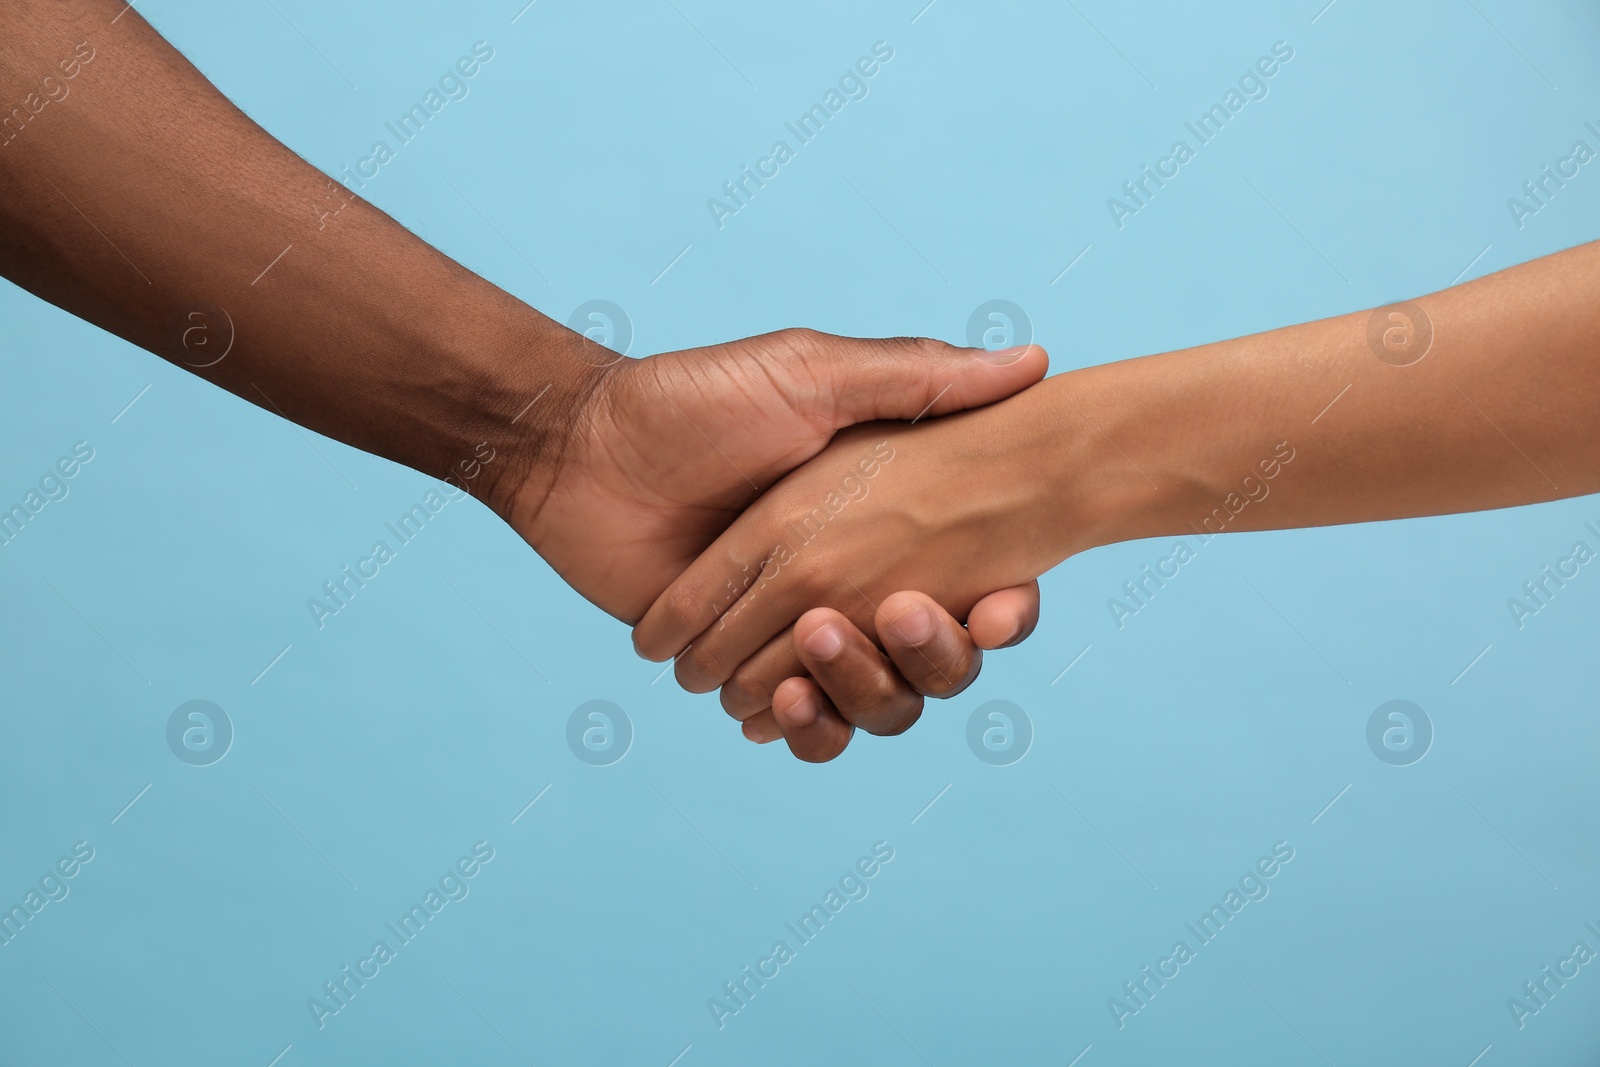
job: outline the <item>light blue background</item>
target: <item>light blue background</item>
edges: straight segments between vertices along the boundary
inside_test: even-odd
[[[821,768],[745,743],[712,698],[683,695],[484,508],[453,503],[320,633],[304,602],[429,488],[426,478],[296,429],[6,285],[1,293],[0,496],[7,507],[80,438],[97,456],[0,556],[4,740],[0,753],[0,901],[9,906],[79,839],[97,856],[0,954],[0,1062],[97,1064],[668,1063],[1101,1064],[1593,1064],[1600,1053],[1600,964],[1590,965],[1519,1032],[1505,1003],[1600,921],[1600,732],[1595,713],[1600,574],[1588,567],[1519,632],[1505,602],[1600,519],[1595,498],[1490,514],[1217,540],[1119,632],[1104,603],[1170,543],[1113,546],[1070,561],[1044,581],[1045,621],[1025,648],[991,656],[981,682],[897,740],[864,738]],[[638,356],[797,324],[867,336],[917,332],[961,341],[971,309],[996,297],[1025,307],[1059,370],[1205,342],[1413,296],[1593,238],[1600,219],[1600,174],[1587,169],[1520,230],[1505,202],[1600,120],[1600,12],[1578,0],[1183,4],[905,2],[736,5],[697,0],[472,5],[152,1],[139,9],[249,114],[321,168],[350,164],[477,39],[496,57],[363,194],[451,255],[559,320],[593,297],[628,309]],[[880,39],[896,50],[870,87],[719,232],[705,204]],[[496,851],[470,888],[319,1031],[306,1004],[479,839]],[[896,850],[870,887],[720,1031],[706,1004],[879,840]],[[1104,204],[1281,39],[1295,59],[1121,231]],[[1122,1031],[1106,1005],[1279,840],[1296,859]],[[609,768],[582,764],[564,742],[568,714],[589,699],[615,700],[634,722],[633,750]],[[1411,767],[1380,763],[1364,739],[1372,709],[1395,697],[1421,704],[1437,730],[1431,753]],[[196,697],[225,707],[238,734],[221,763],[192,768],[165,747],[168,714]],[[1022,762],[996,769],[967,750],[966,717],[990,698],[1024,707],[1037,734]]]

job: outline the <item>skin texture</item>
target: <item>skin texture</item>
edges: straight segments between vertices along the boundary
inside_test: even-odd
[[[796,757],[812,762],[828,761],[842,753],[856,727],[886,735],[905,731],[921,715],[924,695],[945,698],[960,694],[976,677],[982,661],[981,651],[1008,647],[1028,638],[1038,621],[1038,583],[1029,583],[986,596],[969,613],[965,627],[926,594],[905,591],[889,596],[874,615],[874,630],[888,661],[888,668],[870,640],[841,613],[825,607],[803,615],[786,639],[774,640],[738,669],[721,691],[724,708],[743,721],[746,737],[763,742],[783,737]],[[813,644],[813,635],[833,625],[839,629],[839,639]]]
[[[425,244],[382,212],[311,167],[244,115],[122,0],[9,0],[0,10],[0,100],[24,102],[0,125],[0,273],[34,294],[289,420],[461,486],[503,516],[581,595],[630,623],[764,488],[826,448],[836,431],[862,421],[929,417],[998,400],[1042,378],[1048,361],[1037,347],[997,357],[924,339],[855,340],[795,330],[641,360],[621,359],[547,318]],[[851,692],[910,691],[887,659],[861,660],[824,672],[852,715]],[[1037,613],[1037,589],[1006,590],[986,610],[1025,630]],[[975,651],[963,630],[935,651],[943,674],[969,674]],[[750,684],[772,690],[804,665],[793,652],[773,657]],[[766,705],[748,709],[756,739],[777,722]]]
[[[994,406],[915,426],[880,424],[851,429],[805,468],[787,477],[740,518],[652,607],[635,631],[635,647],[652,659],[680,655],[676,675],[690,691],[707,691],[730,680],[729,665],[769,655],[774,642],[814,648],[864,656],[861,633],[880,632],[895,590],[919,588],[959,618],[989,589],[1026,582],[1087,547],[1141,538],[1316,526],[1507,507],[1600,492],[1600,373],[1596,361],[1600,323],[1600,244],[1589,244],[1422,298],[1409,308],[1377,309],[1198,348],[1064,373]],[[804,524],[873,443],[894,452],[863,499],[852,500],[817,532]],[[810,681],[781,682],[773,703],[778,720],[799,725],[826,716]],[[763,576],[733,604],[717,600],[730,577],[750,567]],[[898,727],[906,719],[892,706],[884,715]]]

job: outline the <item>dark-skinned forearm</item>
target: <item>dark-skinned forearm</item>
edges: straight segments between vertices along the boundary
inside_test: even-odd
[[[314,169],[249,119],[121,0],[9,0],[0,11],[0,101],[47,100],[35,114],[26,107],[0,134],[0,271],[21,287],[253,402],[330,436],[437,476],[457,475],[485,441],[501,455],[522,456],[556,447],[571,405],[588,390],[594,371],[583,358],[581,339],[431,248],[384,214]],[[488,478],[468,486],[486,496]],[[522,408],[550,387],[530,411]]]

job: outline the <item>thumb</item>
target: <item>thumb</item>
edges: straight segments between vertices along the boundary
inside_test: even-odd
[[[831,400],[836,427],[883,419],[908,420],[941,415],[998,402],[1041,380],[1048,371],[1048,356],[1039,344],[992,352],[982,349],[962,348],[926,338],[853,339],[832,337],[826,346],[825,373],[817,376],[831,385]]]

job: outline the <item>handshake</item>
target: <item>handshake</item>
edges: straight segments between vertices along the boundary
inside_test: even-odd
[[[678,682],[695,693],[715,691],[752,741],[785,739],[797,757],[818,762],[840,754],[856,729],[894,735],[916,722],[924,696],[952,696],[977,675],[982,651],[1021,641],[1038,620],[1037,577],[1078,551],[1122,540],[1328,525],[1507,507],[1600,491],[1600,373],[1596,372],[1600,243],[1586,244],[1418,299],[1190,349],[1074,370],[1045,380],[1046,354],[1035,346],[992,352],[919,339],[859,340],[795,330],[639,360],[619,359],[442,255],[360,197],[324,212],[328,179],[253,123],[121,0],[11,0],[0,12],[0,70],[50,69],[89,36],[115,32],[116,51],[26,145],[0,155],[0,277],[301,425],[424,472],[461,478],[586,598],[634,627],[635,649],[653,660],[675,659]],[[230,329],[222,355],[194,361],[200,307]]]
[[[790,329],[733,343],[625,361],[575,335],[567,339],[578,376],[553,388],[530,380],[525,430],[494,478],[465,483],[502,515],[578,592],[635,628],[635,648],[650,659],[676,658],[677,680],[693,693],[721,689],[722,704],[753,742],[784,739],[798,758],[821,762],[841,753],[857,727],[878,735],[899,734],[918,720],[924,696],[948,697],[963,690],[978,673],[982,652],[1023,640],[1037,619],[1038,591],[1027,565],[996,566],[978,490],[996,482],[984,456],[1015,409],[987,407],[1043,379],[1048,359],[1037,345],[990,353],[925,339],[860,340]]]

